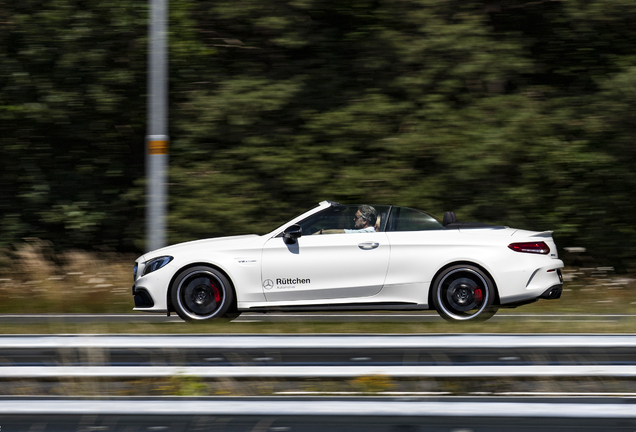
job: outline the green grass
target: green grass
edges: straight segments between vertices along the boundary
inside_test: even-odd
[[[30,324],[0,324],[0,334],[188,334],[309,334],[313,333],[326,334],[435,334],[480,333],[484,334],[501,333],[516,334],[539,333],[636,333],[636,317],[626,317],[613,321],[594,316],[593,318],[568,321],[558,321],[547,319],[542,321],[528,320],[507,320],[503,322],[494,322],[456,324],[443,322],[435,323],[425,323],[375,322],[371,323],[357,322],[330,323],[326,322],[316,323],[299,320],[287,322],[273,323],[213,321],[197,324],[177,322],[173,323],[102,323],[98,322],[88,323],[65,323],[57,322]]]

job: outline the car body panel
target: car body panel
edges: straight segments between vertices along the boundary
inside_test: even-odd
[[[369,297],[378,294],[384,285],[390,254],[390,247],[386,233],[374,233],[319,235],[302,236],[293,244],[286,244],[281,237],[272,238],[264,244],[262,259],[262,277],[265,297],[267,301],[286,301]]]
[[[153,301],[151,306],[135,307],[136,311],[165,312],[171,309],[170,288],[177,275],[186,268],[201,265],[209,266],[225,274],[231,283],[236,297],[238,311],[285,307],[361,304],[396,305],[405,309],[428,309],[433,280],[445,269],[458,264],[468,264],[484,271],[494,282],[499,305],[522,303],[539,298],[548,288],[562,284],[558,270],[563,267],[550,231],[538,232],[505,227],[488,227],[447,229],[431,219],[431,225],[415,231],[397,231],[418,223],[429,216],[416,217],[419,211],[402,207],[382,206],[382,226],[388,231],[348,234],[310,235],[313,223],[328,212],[349,211],[354,207],[323,201],[316,207],[294,218],[268,234],[226,237],[182,243],[146,253],[137,259],[138,268],[133,292],[147,291]],[[544,241],[551,250],[548,255],[512,251],[507,245],[514,242],[533,242]],[[156,257],[173,257],[164,267],[144,275],[145,264]],[[298,225],[303,231],[299,239],[284,239],[285,229]]]
[[[435,276],[441,269],[457,262],[472,262],[489,270],[481,256],[485,254],[492,255],[494,252],[488,244],[483,243],[477,245],[464,241],[464,236],[456,230],[446,230],[442,231],[425,231],[415,234],[411,232],[387,232],[391,246],[391,259],[384,289],[390,291],[403,286],[410,286],[413,291],[409,293],[409,300],[424,304],[428,304],[428,291]]]
[[[235,286],[240,286],[241,290],[236,290],[237,296],[241,301],[248,301],[257,302],[265,300],[260,283],[261,268],[260,263],[263,244],[266,239],[260,235],[228,237],[184,243],[160,249],[146,254],[138,259],[139,267],[139,273],[143,273],[143,262],[159,256],[174,256],[173,260],[163,268],[145,276],[139,276],[135,283],[137,289],[144,289],[149,292],[155,303],[153,309],[162,312],[167,311],[168,286],[173,277],[182,269],[200,264],[212,265],[227,275]],[[170,280],[165,280],[165,274],[170,274]],[[135,308],[135,310],[147,310],[143,309]]]

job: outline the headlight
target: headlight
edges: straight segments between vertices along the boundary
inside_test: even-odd
[[[138,269],[138,265],[139,264],[135,263],[133,271],[133,280],[136,281],[136,278]]]
[[[174,257],[168,256],[164,256],[162,257],[154,258],[146,263],[143,272],[144,276],[161,268],[168,264]]]

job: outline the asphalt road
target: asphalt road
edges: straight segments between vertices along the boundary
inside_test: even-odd
[[[402,313],[394,312],[370,312],[288,313],[271,312],[267,313],[244,313],[232,322],[378,322],[417,322],[430,323],[443,321],[436,312],[432,311]],[[0,323],[47,323],[52,322],[75,323],[102,322],[125,323],[150,323],[183,322],[175,313],[168,317],[163,314],[152,314],[139,312],[123,314],[0,314]],[[614,322],[629,318],[636,317],[636,314],[529,314],[500,312],[489,321],[496,322],[525,321],[536,322]]]

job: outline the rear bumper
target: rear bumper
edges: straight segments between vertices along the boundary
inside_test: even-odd
[[[560,268],[555,270],[556,272],[560,283],[552,286],[543,292],[543,293],[539,298],[551,300],[560,298],[563,290],[563,278],[562,273]]]
[[[561,269],[564,266],[562,261],[557,259],[547,259],[531,273],[526,281],[523,280],[523,273],[507,273],[508,280],[503,280],[497,283],[499,288],[500,300],[501,307],[515,307],[520,304],[530,303],[534,300],[543,299],[558,299],[562,293],[563,280]]]
[[[563,289],[563,284],[557,284],[547,289],[540,297],[542,299],[546,299],[550,300],[559,299],[561,296]]]

